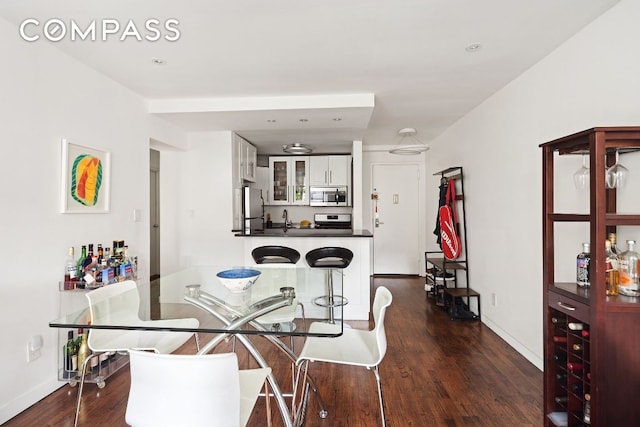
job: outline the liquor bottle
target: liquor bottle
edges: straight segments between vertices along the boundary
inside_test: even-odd
[[[628,296],[640,296],[640,286],[638,275],[638,263],[639,255],[635,250],[635,240],[627,240],[627,250],[621,253],[619,257],[620,263],[619,280],[618,289],[620,294]]]
[[[77,370],[77,348],[76,343],[74,337],[74,333],[71,329],[68,333],[68,339],[63,347],[64,361],[64,370],[67,372],[72,372]]]
[[[77,358],[77,362],[78,370],[82,369],[85,362],[90,356],[90,352],[87,341],[88,337],[88,332],[83,331],[81,327],[78,331],[78,335],[82,337],[81,342],[78,348]]]
[[[618,248],[617,245],[617,238],[616,233],[608,233],[608,239],[611,243],[611,250],[615,255],[619,256],[621,252]]]
[[[97,247],[97,254],[98,258],[97,260],[98,264],[102,265],[102,263],[104,256],[104,251],[102,245],[103,244],[98,244]]]
[[[70,247],[68,252],[68,256],[65,262],[65,267],[64,284],[63,288],[66,290],[70,290],[75,288],[75,283],[77,279],[77,265],[74,255],[74,247]]]
[[[79,288],[83,288],[85,287],[84,278],[84,272],[83,263],[87,255],[86,246],[82,244],[81,249],[81,253],[78,259],[76,264],[77,266],[76,272],[77,278],[77,287]]]
[[[611,251],[611,243],[608,239],[605,242],[606,253],[605,254],[606,259],[605,262],[605,275],[606,291],[606,295],[611,296],[618,295],[619,267],[619,259],[617,255]]]
[[[583,251],[577,255],[577,285],[581,287],[590,287],[590,276],[589,272],[590,256],[590,243],[583,243]]]

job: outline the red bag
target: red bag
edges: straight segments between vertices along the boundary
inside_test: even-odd
[[[457,230],[458,219],[457,215],[455,197],[455,181],[451,178],[447,186],[446,203],[439,208],[439,215],[441,239],[441,245],[444,256],[450,260],[455,260],[460,256],[462,248],[461,240]]]

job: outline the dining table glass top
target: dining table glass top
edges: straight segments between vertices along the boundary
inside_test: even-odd
[[[308,328],[313,321],[329,321],[329,310],[312,302],[320,296],[327,295],[327,275],[331,275],[335,297],[337,301],[342,293],[342,271],[311,268],[305,265],[264,264],[237,267],[213,265],[194,266],[160,278],[149,283],[140,280],[135,289],[125,292],[134,292],[138,294],[121,294],[94,303],[90,311],[88,302],[85,308],[65,314],[49,323],[50,327],[65,328],[125,329],[200,332],[210,333],[309,336]],[[233,269],[253,269],[259,272],[258,278],[247,290],[235,293],[223,285],[217,273]],[[196,318],[199,322],[198,328],[168,325],[164,322],[153,322],[153,320],[173,319]],[[336,307],[334,319],[337,328],[329,334],[324,333],[320,336],[336,336],[342,334],[342,307]],[[119,311],[133,298],[140,300],[137,315],[132,316]],[[89,290],[61,291],[63,300],[70,293],[92,292]],[[118,282],[105,286],[119,286]]]

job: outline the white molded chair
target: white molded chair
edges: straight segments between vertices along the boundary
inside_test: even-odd
[[[302,378],[302,400],[306,400],[306,381],[309,362],[325,362],[366,367],[373,370],[377,381],[382,423],[385,427],[384,407],[381,383],[378,367],[385,355],[387,347],[387,343],[384,325],[384,320],[386,309],[392,303],[392,294],[385,286],[377,287],[372,308],[375,327],[370,331],[345,328],[342,335],[334,338],[324,337],[308,337],[298,358],[298,370],[296,383]],[[310,325],[310,333],[330,332],[339,329],[339,325],[321,322],[315,322]],[[299,408],[306,408],[306,404],[301,404]],[[295,384],[297,390],[299,385]]]
[[[257,399],[271,369],[267,368],[239,370],[236,353],[193,355],[167,355],[138,351],[130,351],[131,383],[126,412],[126,422],[133,427],[186,426],[190,427],[207,426],[233,427],[246,425],[250,417]],[[270,414],[269,401],[267,396],[267,414]]]
[[[89,306],[91,324],[141,326],[196,329],[199,325],[199,320],[192,318],[157,320],[140,320],[139,313],[140,299],[135,281],[128,280],[123,282],[104,286],[86,293]],[[178,332],[131,330],[90,329],[88,336],[88,345],[93,354],[80,368],[81,372],[74,425],[77,426],[78,418],[87,366],[92,357],[98,357],[99,353],[125,351],[132,349],[143,350],[148,350],[158,353],[171,353],[182,345],[193,336],[194,332]],[[104,379],[98,378],[97,383],[100,388],[104,387]]]

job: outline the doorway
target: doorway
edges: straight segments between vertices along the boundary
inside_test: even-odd
[[[150,215],[150,281],[152,282],[160,277],[160,199],[160,152],[150,148],[150,205],[149,209]]]
[[[420,242],[421,230],[420,225],[419,164],[372,164],[372,192],[377,199],[372,201],[372,216],[373,222],[372,227],[374,238],[374,274],[420,274]]]

